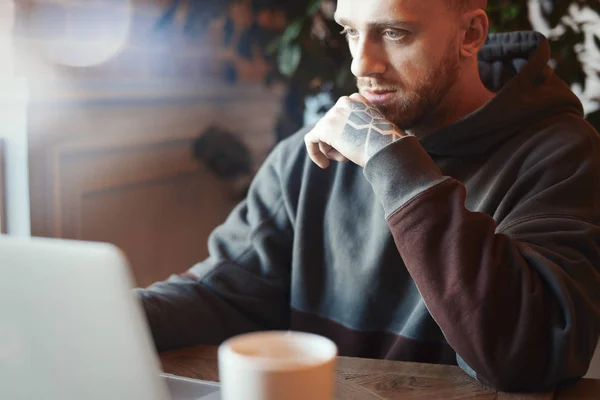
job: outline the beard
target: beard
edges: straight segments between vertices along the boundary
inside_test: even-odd
[[[414,83],[404,85],[397,82],[387,81],[374,78],[357,78],[357,85],[360,93],[363,89],[375,88],[397,92],[395,98],[387,103],[375,105],[387,120],[395,124],[399,128],[406,131],[425,125],[434,125],[437,113],[440,105],[452,87],[458,79],[459,69],[459,61],[458,52],[449,44],[444,55],[437,66],[429,70]]]

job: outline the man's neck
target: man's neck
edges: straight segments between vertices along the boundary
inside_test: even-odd
[[[454,85],[435,111],[435,116],[424,121],[420,124],[406,131],[408,134],[413,135],[421,139],[471,114],[481,108],[495,96],[494,92],[489,91],[481,81],[477,73],[477,79],[466,80],[466,84],[462,84],[465,80]]]

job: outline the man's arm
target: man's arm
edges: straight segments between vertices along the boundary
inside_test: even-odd
[[[386,210],[387,219],[398,249],[429,310],[458,356],[459,366],[484,383],[506,391],[547,389],[567,380],[579,378],[586,373],[600,332],[600,230],[598,226],[598,183],[600,179],[600,155],[597,148],[598,140],[582,140],[583,135],[573,135],[574,141],[569,145],[540,150],[540,162],[532,161],[533,168],[516,182],[511,191],[526,193],[499,227],[490,215],[468,211],[465,207],[466,189],[460,182],[448,177],[441,180],[442,174],[415,138],[404,138],[382,150],[367,162],[365,173]]]
[[[190,269],[187,273],[136,291],[143,304],[157,348],[163,350],[199,344],[216,344],[233,335],[254,330],[273,329],[284,329],[288,327],[291,250],[293,234],[281,192],[281,180],[277,169],[282,163],[281,151],[274,150],[254,179],[246,199],[231,214],[225,223],[214,231],[209,240],[209,258]]]
[[[305,137],[308,154],[317,165],[326,169],[330,160],[341,161],[349,160],[361,166],[383,206],[398,249],[431,314],[456,352],[459,366],[484,383],[503,390],[541,390],[584,375],[594,352],[600,331],[600,244],[599,211],[600,153],[598,135],[580,121],[569,125],[579,133],[556,132],[548,137],[563,138],[562,143],[546,141],[535,149],[526,171],[510,192],[522,194],[500,228],[490,215],[471,212],[465,208],[466,188],[452,177],[445,177],[415,137],[405,135],[357,93],[340,101]]]

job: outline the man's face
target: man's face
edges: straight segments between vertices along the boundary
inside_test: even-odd
[[[356,77],[360,93],[383,112],[388,119],[402,129],[408,130],[424,123],[431,123],[449,91],[458,79],[460,62],[456,19],[457,15],[447,9],[444,0],[339,0],[335,19],[345,30],[353,58],[352,71]]]

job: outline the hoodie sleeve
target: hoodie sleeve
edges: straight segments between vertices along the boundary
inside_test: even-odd
[[[534,154],[533,168],[516,181],[513,193],[530,193],[516,203],[508,218],[499,227],[491,216],[465,209],[466,190],[462,183],[444,176],[415,138],[405,138],[383,149],[368,162],[364,172],[385,209],[389,226],[399,251],[431,314],[456,352],[459,366],[483,383],[505,391],[547,389],[584,375],[588,368],[600,333],[600,230],[598,226],[600,159],[597,140],[590,135],[572,135],[577,139],[564,146],[554,146]]]
[[[255,330],[284,329],[288,327],[291,250],[293,234],[281,193],[281,181],[277,166],[281,158],[281,151],[275,150],[259,170],[250,188],[247,198],[231,214],[225,223],[214,231],[209,239],[209,258],[193,267],[186,273],[155,284],[148,288],[135,290],[145,311],[155,343],[159,351],[199,344],[218,344],[232,335]]]

